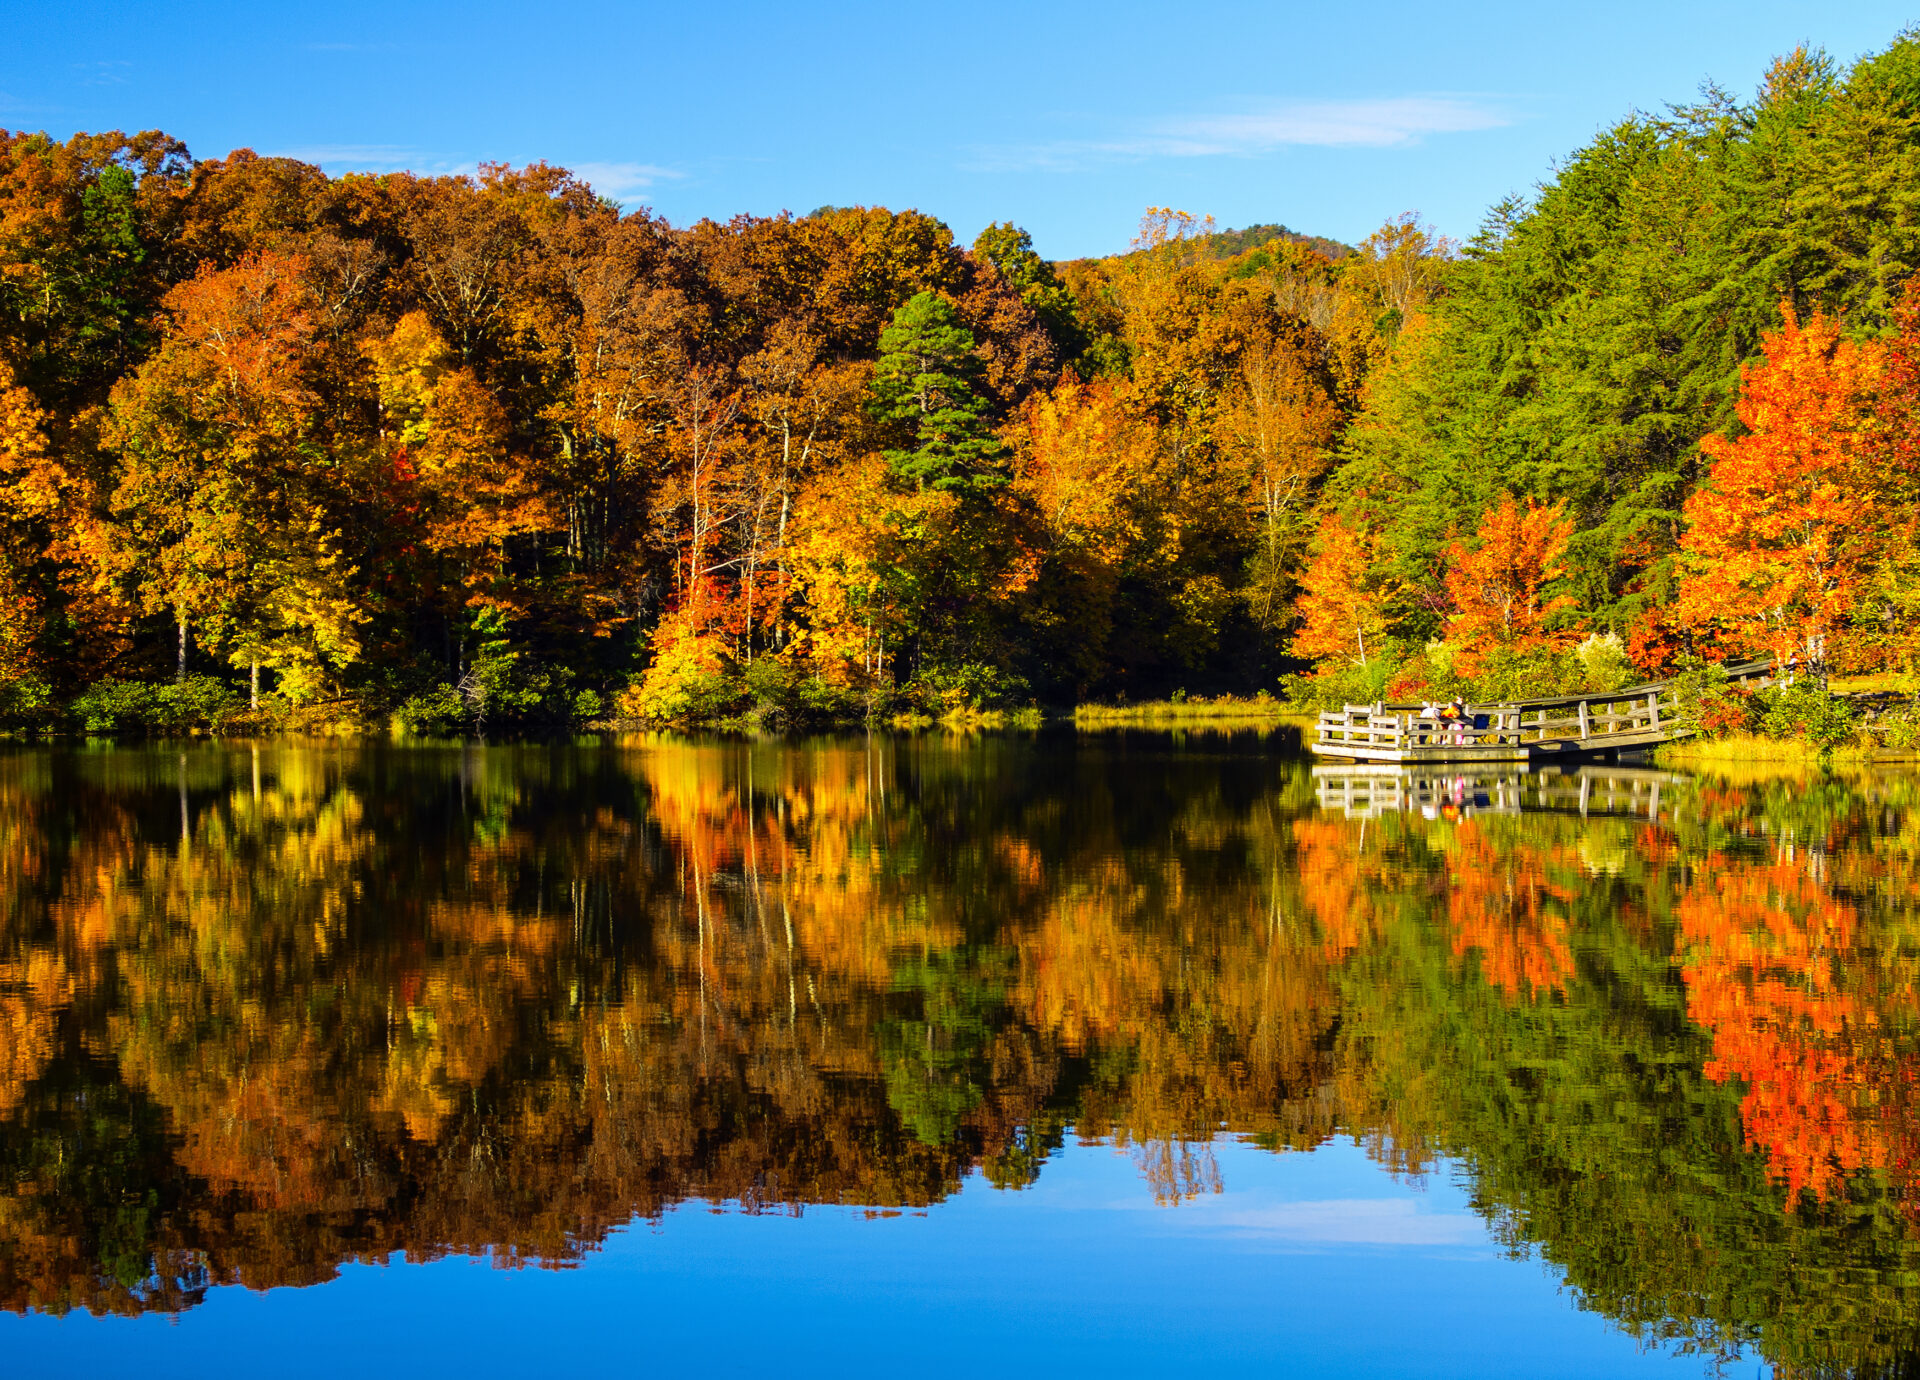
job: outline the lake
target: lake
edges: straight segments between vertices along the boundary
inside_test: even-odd
[[[1326,1376],[1897,1375],[1920,1366],[1920,775],[1735,780],[1634,767],[1447,775],[1314,766],[1285,729],[732,741],[648,737],[533,746],[231,745],[9,749],[0,761],[0,1371],[12,1374],[384,1373],[548,1364],[629,1372],[978,1374],[1015,1364],[1126,1374],[1229,1363]]]

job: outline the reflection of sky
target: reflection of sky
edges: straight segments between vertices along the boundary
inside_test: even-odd
[[[1619,1376],[1663,1371],[1697,1378],[1702,1360],[1645,1354],[1601,1316],[1580,1311],[1547,1267],[1506,1257],[1444,1172],[1415,1188],[1390,1177],[1344,1140],[1309,1154],[1276,1155],[1234,1142],[1214,1147],[1227,1191],[1173,1207],[1157,1207],[1129,1156],[1105,1146],[1069,1145],[1025,1192],[997,1192],[976,1176],[959,1196],[922,1214],[875,1219],[859,1209],[809,1209],[801,1218],[711,1213],[695,1205],[616,1235],[577,1270],[499,1270],[465,1259],[420,1266],[350,1267],[328,1286],[254,1293],[227,1288],[178,1320],[0,1319],[0,1369],[9,1375],[69,1373],[373,1375],[519,1369],[585,1374],[862,1374],[885,1367],[912,1375],[981,1374],[1055,1366],[1086,1374],[1184,1373],[1219,1363],[1260,1365],[1262,1374],[1313,1376]]]

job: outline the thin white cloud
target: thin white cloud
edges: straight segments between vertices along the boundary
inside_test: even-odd
[[[327,144],[275,149],[270,156],[285,157],[331,169],[380,172],[403,170],[418,170],[425,164],[437,171],[446,164],[415,149],[390,145],[341,145]]]
[[[651,187],[659,181],[682,178],[684,174],[661,166],[635,162],[582,162],[570,165],[573,171],[602,195],[617,200],[622,200]]]
[[[978,171],[1070,170],[1100,163],[1166,158],[1257,156],[1289,147],[1388,148],[1413,144],[1430,135],[1469,132],[1501,127],[1511,123],[1510,117],[1488,98],[1442,95],[1278,102],[1239,113],[1169,117],[1111,137],[979,148],[966,166]]]
[[[1477,1216],[1464,1213],[1422,1211],[1418,1202],[1405,1198],[1308,1200],[1261,1205],[1234,1201],[1235,1194],[1222,1199],[1203,1200],[1160,1219],[1163,1224],[1183,1229],[1278,1243],[1327,1246],[1340,1245],[1413,1247],[1458,1247],[1486,1242],[1486,1226]]]
[[[132,67],[132,62],[125,60],[104,60],[93,62],[71,64],[73,69],[81,74],[81,84],[87,86],[108,86],[125,85],[127,79],[121,72]]]
[[[1288,1203],[1269,1208],[1225,1212],[1215,1219],[1222,1225],[1243,1234],[1324,1243],[1420,1246],[1460,1245],[1485,1239],[1485,1225],[1471,1214],[1424,1212],[1407,1199],[1338,1199]]]
[[[276,149],[273,155],[312,163],[331,173],[354,171],[380,173],[404,170],[434,176],[472,174],[478,170],[477,160],[458,160],[404,146],[331,144]],[[685,174],[662,166],[636,162],[582,162],[567,165],[600,194],[619,200],[627,199],[663,180],[682,178]]]

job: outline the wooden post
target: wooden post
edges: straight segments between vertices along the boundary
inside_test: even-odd
[[[1657,732],[1661,727],[1661,720],[1658,699],[1658,690],[1649,693],[1650,727]]]
[[[1583,700],[1578,703],[1578,717],[1580,738],[1584,741],[1588,739],[1590,735],[1589,709],[1587,701]]]

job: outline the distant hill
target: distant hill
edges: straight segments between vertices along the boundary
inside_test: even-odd
[[[1295,231],[1279,223],[1262,223],[1239,229],[1227,229],[1188,242],[1212,259],[1227,259],[1273,240],[1296,242],[1333,260],[1355,253],[1354,247],[1339,241]],[[1091,257],[1096,260],[1118,261],[1130,257],[1134,251],[1124,251],[1118,254]]]
[[[1277,222],[1221,231],[1203,240],[1212,258],[1227,258],[1276,239],[1301,244],[1332,259],[1337,259],[1354,252],[1353,246],[1328,238],[1297,232]]]

